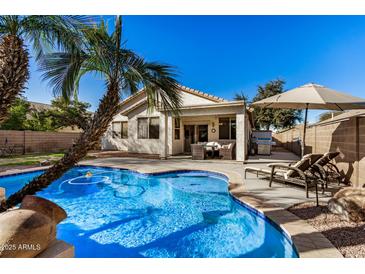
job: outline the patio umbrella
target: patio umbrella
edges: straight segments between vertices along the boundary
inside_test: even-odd
[[[301,144],[302,157],[304,153],[308,109],[314,109],[333,110],[342,111],[352,109],[365,109],[365,99],[349,95],[345,93],[339,92],[317,84],[310,83],[288,91],[281,94],[275,95],[253,103],[252,105],[267,108],[297,109],[305,109],[305,114],[303,136]]]

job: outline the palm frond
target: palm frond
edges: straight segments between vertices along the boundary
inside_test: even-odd
[[[116,16],[115,29],[113,33],[112,32],[112,37],[113,41],[116,46],[117,50],[118,49],[121,47],[122,33],[122,17],[120,16]],[[117,53],[118,55],[118,52]]]
[[[179,87],[177,82],[175,78],[176,76],[176,70],[172,67],[168,65],[161,64],[155,63],[146,63],[146,67],[147,73],[146,78],[149,80],[146,83],[147,93],[157,93],[157,95],[161,101],[162,105],[160,106],[165,110],[169,110],[177,115],[179,114],[179,110],[182,104],[181,94],[179,91]]]
[[[177,75],[175,68],[169,65],[157,63],[158,62],[148,62],[134,54],[130,53],[126,56],[124,56],[123,62],[125,70],[123,74],[124,78],[123,86],[133,87],[133,91],[134,93],[138,84],[142,85],[146,92],[148,105],[149,109],[156,107],[161,107],[165,110],[171,111],[178,115],[178,111],[182,104],[181,95],[178,84],[175,78]]]
[[[95,73],[103,75],[106,80],[106,84],[118,83],[122,92],[133,94],[141,87],[145,88],[149,108],[156,107],[161,107],[177,113],[181,105],[181,97],[176,79],[176,70],[171,66],[154,62],[147,62],[132,51],[128,49],[122,48],[120,42],[122,30],[121,17],[116,18],[116,30],[111,34],[108,33],[107,27],[103,20],[98,24],[83,30],[83,46],[62,52],[45,55],[45,60],[42,64],[41,68],[44,73],[43,78],[49,80],[54,89],[55,94],[62,94],[68,98],[77,90],[81,76],[87,73]]]
[[[0,37],[6,35],[20,35],[21,33],[21,17],[16,15],[3,15],[5,16],[0,16]]]
[[[62,95],[66,99],[71,98],[77,90],[76,89],[79,79],[79,75],[81,72],[83,61],[88,57],[82,53],[77,54],[73,53],[73,54],[62,52],[58,53],[51,53],[46,55],[46,56],[40,64],[40,70],[43,71],[43,80],[49,80],[49,84],[52,86],[54,94],[57,96]]]
[[[24,28],[25,38],[33,44],[36,59],[38,60],[44,56],[45,52],[48,52],[50,48],[66,51],[70,52],[75,49],[77,50],[84,45],[83,34],[83,30],[89,27],[92,23],[93,17],[83,16],[58,16],[54,15],[50,16],[39,16],[35,15],[26,17],[21,21],[23,30]]]
[[[115,62],[114,50],[111,39],[104,26],[95,26],[83,30],[83,45],[79,47],[75,47],[69,50],[53,53],[46,53],[40,63],[40,69],[43,73],[43,80],[49,80],[50,87],[52,86],[54,94],[58,96],[61,95],[68,99],[77,93],[80,80],[82,76],[88,73],[94,73],[101,74],[109,78],[111,77],[113,69],[113,62]]]

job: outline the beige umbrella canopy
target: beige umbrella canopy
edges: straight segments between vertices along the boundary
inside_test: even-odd
[[[308,109],[336,110],[340,111],[352,109],[365,109],[365,99],[349,95],[345,93],[339,92],[320,85],[310,83],[288,91],[287,92],[270,97],[264,99],[253,103],[252,105],[267,108],[297,109],[305,109],[305,113],[304,128],[302,144],[302,156],[303,156],[305,144],[305,137],[307,121],[307,115]]]

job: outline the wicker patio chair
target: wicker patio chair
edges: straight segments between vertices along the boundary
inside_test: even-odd
[[[191,144],[191,148],[192,158],[194,160],[204,160],[206,155],[206,151],[205,146],[204,144]]]
[[[219,157],[224,160],[233,160],[235,157],[235,142],[234,142],[224,145],[223,144],[219,150]]]

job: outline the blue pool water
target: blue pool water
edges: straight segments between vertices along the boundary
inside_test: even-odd
[[[48,199],[58,204],[66,210],[68,218],[58,225],[57,234],[58,238],[75,245],[76,257],[297,257],[295,250],[282,231],[252,210],[234,201],[228,193],[226,178],[218,174],[194,171],[184,171],[154,175],[146,175],[126,170],[81,166],[72,169],[37,195]],[[20,175],[0,177],[0,187],[6,187],[7,197],[42,172],[33,172]],[[94,175],[89,178],[84,175],[89,171]]]

